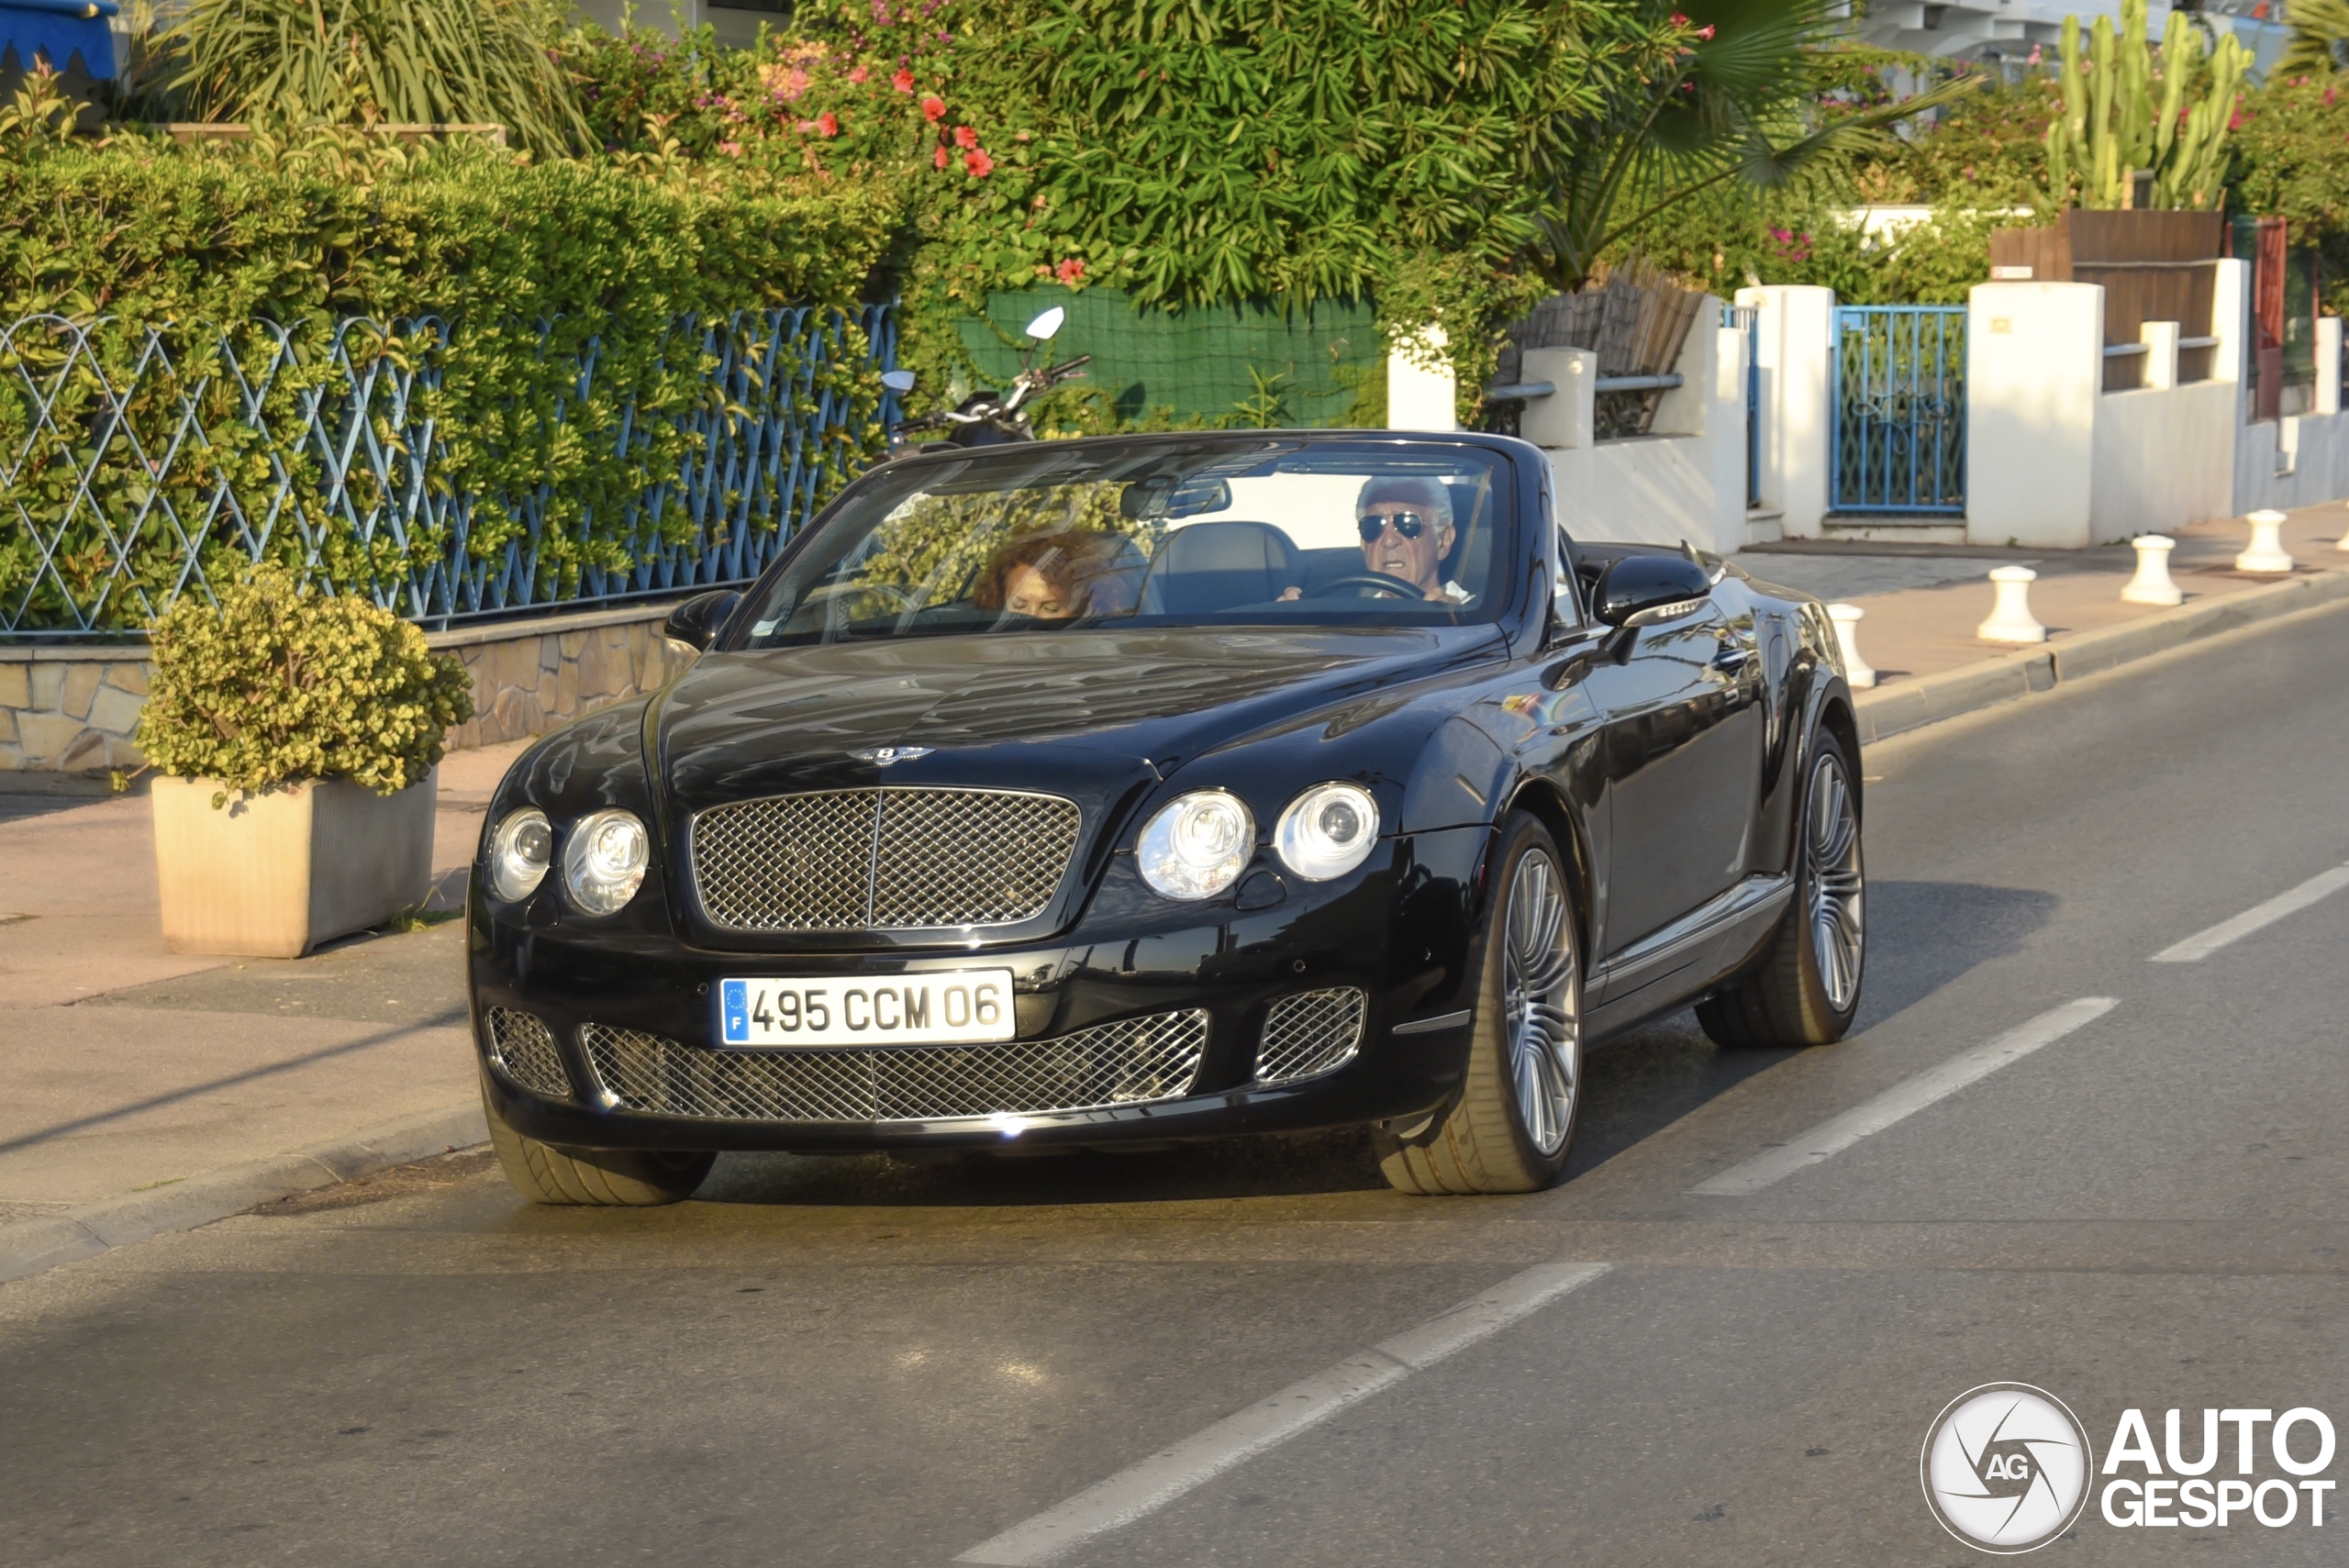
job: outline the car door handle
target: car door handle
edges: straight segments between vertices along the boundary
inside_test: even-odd
[[[1712,661],[1713,668],[1725,672],[1742,671],[1753,658],[1754,650],[1742,642],[1724,639]]]

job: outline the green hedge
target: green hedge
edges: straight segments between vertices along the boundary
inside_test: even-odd
[[[206,501],[217,479],[259,494],[282,469],[313,490],[322,457],[299,440],[301,399],[343,376],[328,353],[338,321],[434,319],[429,406],[439,443],[430,484],[468,498],[470,555],[493,560],[523,532],[507,503],[526,495],[541,512],[538,596],[574,590],[583,569],[624,566],[644,543],[623,527],[629,502],[677,473],[697,439],[680,417],[719,397],[699,325],[743,310],[800,303],[851,312],[901,217],[891,187],[654,159],[537,163],[472,142],[409,151],[324,133],[305,141],[187,150],[147,137],[17,149],[0,158],[0,327],[49,312],[100,326],[88,333],[18,328],[0,359],[0,591],[20,600],[59,528],[76,582],[97,581],[132,553],[121,539],[150,509],[151,484],[121,442],[99,452],[70,433],[101,429],[110,397],[134,384],[147,391],[126,413],[150,447],[170,440],[174,397],[195,395],[207,462],[172,464],[181,516],[233,529]],[[814,460],[830,485],[878,444],[878,392],[858,340],[820,384],[846,398],[852,413],[828,439],[857,448]],[[414,571],[448,550],[447,528],[427,522],[355,559],[329,537],[325,567],[338,583]],[[342,335],[344,346],[403,373],[417,364],[424,339],[373,332]],[[92,466],[111,530],[72,512]],[[173,354],[174,375],[136,374],[138,355],[159,340]],[[239,386],[273,363],[266,392]],[[272,548],[295,550],[291,528]]]

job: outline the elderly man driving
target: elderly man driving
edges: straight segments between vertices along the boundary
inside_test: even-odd
[[[1435,480],[1411,477],[1387,477],[1371,479],[1364,484],[1355,506],[1364,561],[1369,570],[1412,584],[1427,601],[1457,604],[1472,597],[1464,588],[1441,577],[1442,564],[1456,538],[1446,488]]]

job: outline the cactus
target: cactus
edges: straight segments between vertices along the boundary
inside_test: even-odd
[[[2087,208],[2123,208],[2135,205],[2137,174],[2154,175],[2147,206],[2206,211],[2219,206],[2231,159],[2227,139],[2235,99],[2251,58],[2232,34],[2221,38],[2203,78],[2201,34],[2183,8],[2171,11],[2157,58],[2147,43],[2147,0],[2124,0],[2121,34],[2116,39],[2110,17],[2097,17],[2084,61],[2077,16],[2067,16],[2063,26],[2059,90],[2063,106],[2045,137],[2050,189],[2061,199],[2077,180],[2077,203]]]

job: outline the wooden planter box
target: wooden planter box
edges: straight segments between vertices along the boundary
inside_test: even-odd
[[[223,787],[213,780],[159,777],[152,782],[152,802],[164,936],[173,951],[293,958],[336,937],[369,928],[423,903],[429,894],[438,773],[393,796],[383,796],[343,779],[307,781],[212,807],[212,796]]]

